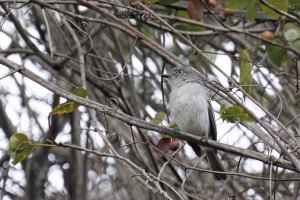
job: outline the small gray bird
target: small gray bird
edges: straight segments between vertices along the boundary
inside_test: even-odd
[[[169,84],[171,88],[171,92],[169,96],[169,107],[171,116],[177,125],[178,129],[186,132],[201,136],[205,136],[209,139],[216,140],[217,138],[217,132],[212,109],[207,92],[204,87],[202,81],[200,77],[192,67],[175,67],[170,70],[169,75],[165,75]],[[206,147],[202,147],[203,150],[205,150],[207,158],[212,170],[216,171],[220,171],[224,172],[224,169],[217,155],[215,150]],[[189,142],[190,145],[198,156],[201,157],[201,148],[197,144]],[[226,174],[215,174],[215,177],[219,180],[226,179]]]

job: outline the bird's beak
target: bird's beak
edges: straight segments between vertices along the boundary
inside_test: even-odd
[[[164,78],[169,78],[171,76],[167,74],[162,74],[160,75]]]

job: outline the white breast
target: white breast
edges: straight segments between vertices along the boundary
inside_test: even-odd
[[[208,108],[209,106],[208,97],[204,87],[197,83],[184,83],[181,87],[173,88],[170,94],[169,99],[171,116],[177,125],[180,130],[194,134],[203,136],[205,135],[207,136],[209,132],[209,126],[210,128],[209,121]]]

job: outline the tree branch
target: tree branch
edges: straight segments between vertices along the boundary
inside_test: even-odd
[[[104,113],[110,116],[120,120],[131,125],[150,130],[182,139],[199,144],[200,145],[211,147],[220,150],[230,153],[255,159],[263,162],[268,164],[272,163],[276,166],[291,170],[296,172],[300,172],[300,170],[296,168],[288,161],[261,153],[254,151],[232,146],[225,144],[220,143],[213,140],[205,140],[201,137],[197,136],[181,131],[179,134],[175,133],[173,129],[164,127],[159,125],[136,118],[123,113],[115,109],[87,99],[82,98],[71,93],[63,89],[33,73],[24,66],[24,70],[20,72],[23,75],[33,81],[46,88],[54,93],[59,95],[69,100],[76,102],[89,108],[91,108],[99,112]],[[6,66],[11,69],[18,69],[19,65],[1,56],[0,57],[0,63]]]

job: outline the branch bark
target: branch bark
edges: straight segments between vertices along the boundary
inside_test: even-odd
[[[205,140],[201,137],[190,134],[185,132],[175,133],[173,129],[168,128],[130,116],[126,114],[122,113],[116,109],[107,106],[87,99],[82,98],[60,88],[53,83],[50,82],[33,73],[27,69],[23,65],[24,69],[20,73],[31,80],[37,83],[46,88],[54,93],[59,95],[69,100],[73,101],[102,113],[104,113],[110,116],[120,120],[130,125],[136,126],[138,127],[168,135],[196,143],[200,145],[211,147],[216,149],[230,153],[255,159],[263,162],[269,164],[280,167],[291,170],[296,172],[300,172],[300,171],[297,167],[293,166],[291,162],[278,158],[254,151],[232,146],[225,144],[220,143],[213,140]],[[6,66],[11,69],[15,69],[19,68],[19,65],[5,58],[0,56],[0,63]]]

